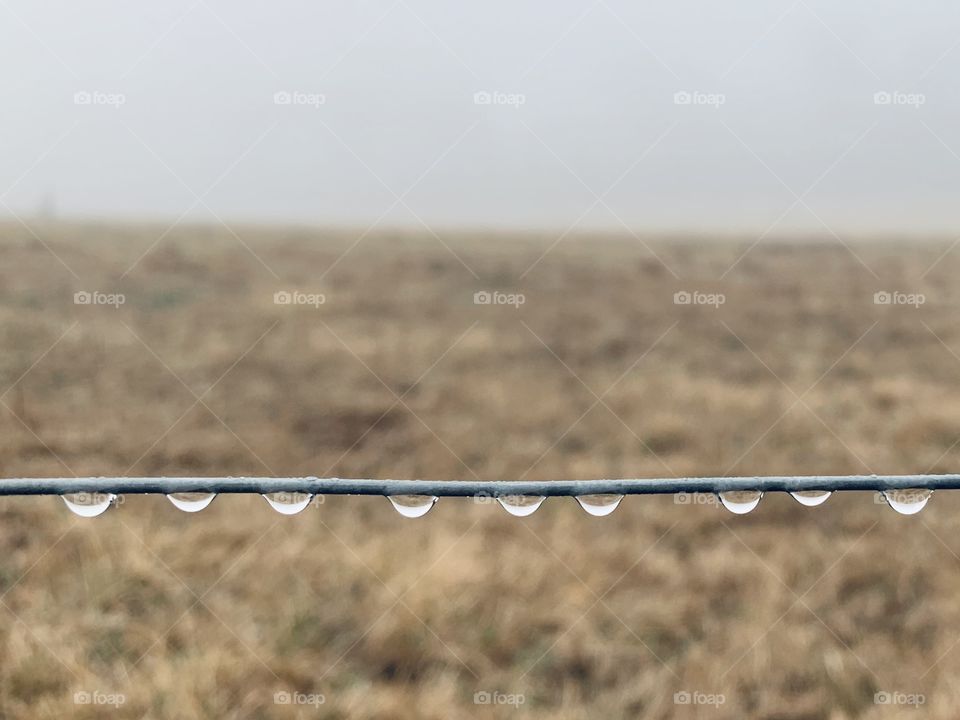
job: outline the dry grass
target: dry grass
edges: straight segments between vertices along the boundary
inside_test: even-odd
[[[301,474],[417,478],[533,478],[734,474],[957,471],[960,406],[950,402],[960,373],[956,283],[960,251],[949,253],[929,272],[947,244],[857,244],[854,251],[878,278],[838,244],[762,242],[719,280],[752,241],[650,242],[671,272],[638,243],[617,238],[568,238],[519,280],[555,237],[442,237],[385,234],[367,238],[325,274],[357,235],[240,228],[250,253],[229,233],[196,227],[172,232],[121,278],[164,228],[40,227],[41,242],[14,225],[0,239],[0,390],[0,475],[139,474]],[[0,501],[0,716],[12,718],[284,718],[615,717],[808,718],[953,717],[960,698],[959,500],[942,492],[919,517],[901,518],[863,493],[834,498],[817,510],[773,494],[746,518],[662,498],[628,498],[609,519],[588,518],[572,501],[552,500],[526,521],[469,501],[445,500],[422,520],[404,520],[381,498],[332,498],[292,518],[281,517],[256,497],[222,497],[198,516],[181,513],[160,498],[134,497],[95,521],[74,518],[55,497]],[[473,291],[496,288],[526,293],[522,308],[474,306]],[[875,290],[924,292],[928,302],[919,309],[874,306]],[[126,293],[122,309],[73,305],[77,289]],[[275,306],[278,289],[324,292],[322,308]],[[724,292],[722,308],[674,306],[674,291]],[[880,690],[924,694],[922,710],[874,704]],[[73,704],[76,691],[125,694],[118,709]],[[674,704],[677,691],[724,694],[719,709]],[[324,694],[321,707],[275,705],[277,690]],[[523,706],[476,706],[475,692],[523,693]]]

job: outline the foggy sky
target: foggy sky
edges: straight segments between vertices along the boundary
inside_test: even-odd
[[[12,211],[28,219],[44,208],[61,216],[296,222],[324,225],[549,228],[623,228],[715,232],[956,233],[960,166],[960,8],[950,2],[783,1],[636,3],[623,0],[459,3],[430,0],[359,2],[35,2],[3,0],[0,11],[0,217]]]

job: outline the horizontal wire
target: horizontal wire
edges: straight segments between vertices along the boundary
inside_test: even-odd
[[[518,495],[539,496],[579,496],[599,494],[636,495],[688,493],[714,493],[743,490],[796,492],[805,491],[878,491],[900,489],[960,489],[960,475],[887,475],[715,477],[524,481],[377,480],[371,479],[244,477],[182,477],[176,478],[146,477],[28,478],[0,479],[0,495],[60,495],[85,492],[123,494],[166,494],[196,492],[224,494],[247,493],[267,494],[280,492],[334,495],[431,495],[441,497],[498,497]]]

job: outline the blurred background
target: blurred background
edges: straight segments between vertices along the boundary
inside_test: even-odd
[[[791,2],[654,6],[608,0],[457,7],[424,0],[341,3],[29,3],[0,0],[0,257],[0,476],[248,475],[531,480],[722,475],[956,472],[960,453],[960,410],[952,402],[960,376],[955,199],[960,188],[960,10],[946,3]],[[747,516],[733,516],[708,497],[630,497],[608,518],[589,517],[572,500],[550,499],[530,518],[514,518],[495,505],[446,498],[420,520],[401,517],[384,498],[317,497],[301,514],[286,518],[258,497],[223,496],[197,515],[182,513],[161,497],[125,497],[98,519],[75,517],[57,497],[0,499],[0,715],[12,718],[595,717],[816,719],[954,716],[958,698],[960,553],[957,498],[944,491],[918,516],[901,517],[870,493],[842,494],[813,509],[774,493]]]

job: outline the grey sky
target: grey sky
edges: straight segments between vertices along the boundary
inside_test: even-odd
[[[619,0],[457,3],[429,0],[306,3],[193,0],[158,3],[0,1],[0,200],[17,214],[31,214],[52,196],[61,215],[204,220],[215,218],[348,225],[460,226],[617,228],[773,232],[956,232],[960,168],[960,9],[955,3],[804,0],[640,3]],[[491,104],[476,104],[475,92],[495,92]]]

